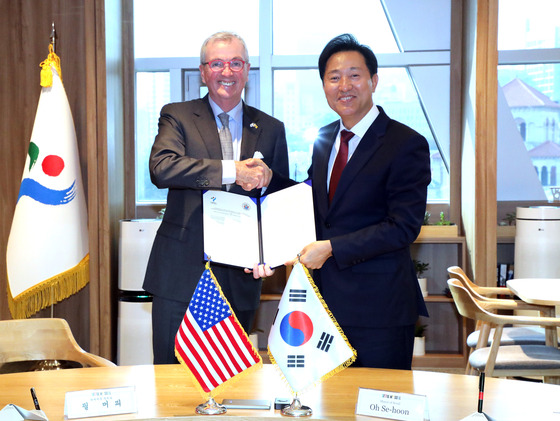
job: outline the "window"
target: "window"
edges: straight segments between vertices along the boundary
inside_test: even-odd
[[[560,119],[560,21],[556,18],[560,12],[560,3],[554,0],[538,0],[530,4],[519,0],[501,0],[499,6],[499,32],[498,36],[499,56],[498,79],[499,84],[498,107],[498,201],[553,201],[553,193],[557,187],[556,168],[560,162],[560,134],[557,129]]]
[[[330,38],[345,32],[352,32],[359,41],[372,47],[378,58],[380,81],[373,101],[384,108],[389,116],[410,126],[426,137],[430,145],[433,182],[429,188],[429,202],[449,203],[449,102],[450,4],[439,0],[412,2],[405,8],[398,6],[398,2],[356,0],[353,4],[354,13],[352,20],[342,19],[336,11],[340,4],[332,0],[324,0],[320,5],[293,0],[249,0],[240,8],[232,8],[230,2],[215,0],[211,6],[216,10],[228,10],[227,14],[216,14],[207,19],[207,6],[193,1],[166,0],[155,3],[148,0],[134,0],[134,28],[136,87],[136,159],[136,205],[165,202],[166,192],[157,190],[150,182],[147,164],[150,148],[156,133],[159,111],[166,102],[189,100],[206,94],[198,73],[200,46],[207,36],[219,30],[230,30],[241,34],[247,43],[250,55],[251,73],[245,94],[245,101],[285,122],[292,178],[300,181],[305,179],[310,161],[313,142],[319,128],[339,117],[326,104],[317,68],[318,55]],[[309,26],[309,16],[322,24]],[[427,17],[420,22],[416,17],[420,14]]]
[[[137,167],[136,182],[137,201],[145,201],[147,197],[153,202],[165,202],[166,198],[166,192],[158,189],[151,183],[149,173],[148,162],[151,146],[149,139],[153,139],[157,133],[157,117],[162,106],[170,102],[169,91],[169,72],[136,72],[136,94],[137,98],[136,117],[136,131],[138,140],[136,150],[136,165]]]
[[[360,0],[353,3],[352,19],[340,19],[341,5],[339,0],[322,0],[318,8],[316,2],[307,2],[299,0],[278,0],[273,2],[273,54],[278,55],[318,55],[329,40],[338,35],[346,32],[351,33],[363,44],[369,45],[376,54],[385,53],[398,53],[399,49],[381,2]],[[320,22],[320,25],[309,25],[311,15],[314,22]],[[364,13],[358,13],[360,9]]]
[[[259,51],[259,0],[247,0],[235,7],[230,2],[222,0],[215,0],[210,4],[200,1],[178,0],[134,0],[134,58],[170,58],[199,57],[200,47],[205,39],[211,34],[223,30],[230,30],[242,34],[250,53],[255,54]]]
[[[500,0],[499,5],[499,27],[498,50],[540,49],[558,48],[558,31],[559,25],[558,16],[560,12],[560,3],[556,0],[532,0],[530,4],[525,0]]]

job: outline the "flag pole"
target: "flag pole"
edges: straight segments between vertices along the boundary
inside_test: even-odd
[[[52,44],[53,52],[56,53],[56,40],[58,37],[56,33],[55,25],[53,21],[52,23],[52,27],[50,37],[50,43]]]
[[[50,38],[50,43],[52,46],[52,50],[56,55],[56,41],[57,37],[54,20],[52,23]],[[54,285],[51,285],[50,289],[51,297],[50,313],[50,317],[54,319]]]

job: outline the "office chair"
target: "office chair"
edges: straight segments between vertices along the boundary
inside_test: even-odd
[[[487,376],[507,377],[518,376],[543,376],[545,383],[560,384],[560,351],[557,347],[557,327],[560,327],[560,319],[553,317],[537,317],[502,315],[491,312],[503,309],[499,300],[491,301],[482,301],[473,296],[457,279],[449,279],[448,285],[459,313],[464,317],[495,327],[495,335],[490,347],[482,347],[474,350],[469,357],[469,364],[479,371],[484,371]],[[501,345],[501,338],[504,326],[510,324],[533,326],[544,326],[546,333],[546,345]]]
[[[514,300],[514,295],[512,291],[507,288],[499,287],[482,287],[475,284],[459,266],[452,266],[447,269],[450,278],[459,280],[463,286],[468,290],[471,295],[481,301],[494,301],[498,300],[503,310],[532,310],[539,311],[541,316],[552,317],[556,316],[554,307],[542,306],[530,304],[524,302],[520,300]],[[536,326],[521,326],[509,327],[503,327],[500,344],[505,345],[545,345],[545,332],[544,328]],[[490,347],[496,330],[491,328],[487,325],[477,320],[475,329],[467,338],[466,344],[470,348],[469,357],[473,350],[483,347]],[[469,374],[475,374],[473,369],[468,362],[464,373]],[[508,298],[497,298],[497,296],[505,296]]]
[[[116,366],[111,361],[83,350],[76,341],[67,322],[63,319],[57,318],[31,318],[33,319],[0,320],[0,373],[24,371],[39,371],[53,369],[85,367],[101,367]]]

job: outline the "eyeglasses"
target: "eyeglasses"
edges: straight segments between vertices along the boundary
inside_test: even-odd
[[[236,72],[242,71],[245,65],[245,61],[238,59],[234,59],[229,61],[225,61],[220,59],[216,59],[201,64],[208,65],[213,72],[220,72],[224,70],[227,63],[231,71]]]

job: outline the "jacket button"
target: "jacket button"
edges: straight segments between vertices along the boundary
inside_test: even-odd
[[[331,224],[327,222],[326,224],[325,222],[325,227],[327,228],[331,228]]]

